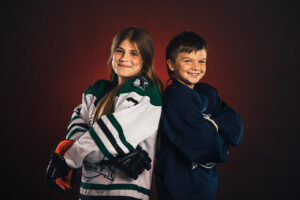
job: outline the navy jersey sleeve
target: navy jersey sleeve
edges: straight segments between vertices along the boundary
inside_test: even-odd
[[[211,162],[223,162],[227,160],[227,155],[228,145],[217,131],[216,127],[209,121],[205,119],[202,111],[208,103],[198,95],[196,91],[175,82],[166,91],[164,97],[164,102],[161,128],[162,132],[168,139],[185,157],[191,161],[204,163]]]
[[[198,83],[195,88],[201,97],[209,102],[205,112],[210,113],[211,115],[211,119],[215,122],[218,127],[218,131],[224,139],[226,143],[233,146],[237,146],[242,143],[243,135],[243,126],[242,121],[239,115],[230,107],[224,102],[221,99],[218,95],[217,90],[211,86],[203,83]]]
[[[219,131],[219,132],[227,143],[233,146],[237,146],[241,144],[242,143],[243,135],[243,125],[241,119],[237,113],[223,102],[222,100],[221,102],[220,109],[217,115],[212,118],[216,123],[218,125]]]

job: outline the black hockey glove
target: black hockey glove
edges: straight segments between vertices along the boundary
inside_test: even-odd
[[[138,177],[145,169],[150,170],[151,168],[151,159],[148,155],[148,153],[139,146],[135,149],[135,150],[127,154],[117,156],[117,157],[110,160],[108,162],[125,173],[129,178],[137,179]]]
[[[63,154],[73,145],[74,141],[70,140],[63,140],[55,147],[53,153],[52,151],[51,159],[47,168],[46,173],[46,181],[50,189],[56,192],[61,193],[65,193],[71,190],[72,186],[77,174],[77,170],[69,168],[66,163],[65,159],[63,158]]]

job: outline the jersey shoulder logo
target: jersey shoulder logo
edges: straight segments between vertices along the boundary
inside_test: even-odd
[[[146,88],[149,84],[149,81],[144,77],[140,76],[136,78],[132,84],[133,87],[137,87],[143,90],[144,92]]]

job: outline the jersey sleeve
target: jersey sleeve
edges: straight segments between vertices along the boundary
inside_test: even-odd
[[[217,115],[213,116],[212,120],[218,125],[219,132],[222,136],[228,145],[237,146],[241,144],[243,139],[243,126],[242,121],[240,117],[233,109],[228,106],[225,102],[221,101],[219,110],[217,113]]]
[[[89,128],[89,108],[91,104],[93,98],[90,94],[88,97],[85,93],[82,96],[82,104],[78,105],[74,110],[71,119],[67,128],[67,134],[66,139],[74,140],[78,140]]]
[[[71,119],[67,128],[67,132],[66,139],[77,140],[86,132],[88,131],[91,125],[91,115],[94,107],[97,102],[97,98],[98,99],[105,95],[105,91],[110,87],[111,83],[110,81],[104,80],[99,80],[90,86],[86,89],[82,96],[82,100],[81,104],[76,107],[73,112]]]
[[[218,128],[218,133],[222,136],[226,143],[233,146],[237,146],[241,144],[243,139],[243,124],[241,118],[235,110],[234,110],[230,107],[219,97],[216,89],[208,85],[205,85],[205,93],[206,93],[209,100],[210,104],[207,109],[211,111],[212,115],[209,117]]]
[[[135,149],[139,143],[157,133],[161,112],[161,99],[157,87],[149,80],[142,77],[138,77],[127,82],[121,89],[117,97],[114,112],[103,116],[96,121],[80,139],[76,141],[70,149],[66,152],[64,156],[69,166],[75,168],[81,167],[84,160],[93,163],[99,162],[103,159],[110,159],[122,154],[127,153]]]
[[[192,161],[204,163],[211,162],[215,162],[218,158],[218,149],[224,146],[221,136],[217,132],[215,127],[211,125],[211,123],[203,117],[200,102],[201,104],[201,100],[197,98],[194,94],[188,93],[181,94],[179,95],[174,92],[166,93],[163,109],[162,119],[162,123],[161,127],[163,133],[176,148],[180,152],[189,160]]]

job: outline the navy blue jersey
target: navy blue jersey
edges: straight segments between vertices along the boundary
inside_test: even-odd
[[[163,99],[163,108],[160,127],[161,141],[161,146],[157,154],[156,175],[158,198],[160,200],[183,200],[187,199],[192,200],[208,200],[215,199],[218,180],[215,162],[226,162],[228,158],[229,146],[231,145],[236,146],[242,143],[243,127],[241,119],[237,113],[223,102],[218,95],[216,89],[207,84],[201,83],[197,83],[193,89],[186,86],[175,80],[167,87]]]

